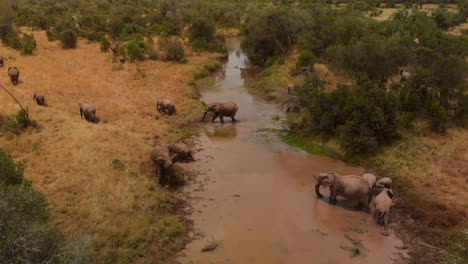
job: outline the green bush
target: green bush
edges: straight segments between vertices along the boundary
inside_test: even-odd
[[[448,111],[441,106],[438,102],[436,102],[431,106],[430,113],[430,123],[431,129],[437,132],[443,133],[447,130],[449,121],[450,119]]]
[[[216,29],[213,23],[203,18],[197,18],[190,27],[188,31],[189,39],[192,45],[193,50],[198,51],[214,51],[221,50],[224,44],[224,40],[216,35]]]
[[[159,40],[159,48],[164,55],[166,60],[179,62],[181,63],[185,63],[187,59],[186,58],[185,52],[181,42],[180,41],[176,39],[167,38],[163,38]]]
[[[313,68],[316,58],[315,60],[315,55],[310,51],[303,51],[299,57],[295,67],[295,72],[298,73],[304,68],[310,68],[313,72]]]
[[[100,48],[101,52],[108,52],[110,48],[110,44],[111,45],[107,38],[103,37],[100,41]]]
[[[8,153],[1,149],[0,150],[0,186],[2,185],[6,186],[13,185],[17,185],[22,183],[23,179],[23,169],[24,167],[22,163],[14,163],[13,159],[11,157]]]
[[[146,47],[146,45],[143,39],[144,38],[135,38],[128,42],[128,43],[126,47],[127,56],[129,57],[131,61],[141,61],[145,59]]]
[[[61,43],[61,45],[63,49],[73,49],[77,47],[77,45],[78,39],[76,33],[72,30],[66,30],[61,33],[61,39],[60,37]]]
[[[34,36],[31,34],[24,34],[22,38],[21,39],[21,50],[22,54],[28,55],[33,53],[37,46]]]

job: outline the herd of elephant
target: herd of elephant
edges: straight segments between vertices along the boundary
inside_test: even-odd
[[[383,219],[384,225],[384,230],[383,234],[388,235],[388,221],[390,209],[394,204],[393,198],[394,194],[391,188],[392,186],[392,180],[388,177],[384,177],[378,180],[375,175],[368,173],[361,176],[355,175],[340,175],[334,172],[330,172],[326,173],[320,173],[316,178],[315,192],[319,198],[323,198],[319,190],[321,186],[325,188],[329,188],[330,192],[329,203],[336,204],[337,200],[337,196],[341,196],[349,200],[353,200],[358,201],[358,207],[368,209],[375,220],[378,223],[380,219]]]

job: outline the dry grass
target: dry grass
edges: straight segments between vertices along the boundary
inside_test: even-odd
[[[194,72],[216,56],[203,54],[189,58],[188,64],[179,64],[157,61],[149,61],[136,64],[124,64],[123,70],[115,71],[110,53],[100,53],[98,44],[87,45],[81,40],[77,50],[61,50],[58,42],[48,42],[44,32],[34,32],[39,47],[34,56],[20,56],[16,51],[0,46],[0,52],[6,59],[6,67],[17,66],[21,72],[19,86],[13,88],[4,68],[0,77],[0,83],[10,88],[18,99],[28,107],[31,115],[43,128],[39,131],[30,131],[19,136],[5,135],[0,137],[0,144],[17,159],[25,160],[27,164],[25,175],[33,181],[34,187],[45,194],[50,204],[54,222],[69,236],[80,236],[92,233],[102,261],[104,256],[111,259],[124,255],[141,256],[142,249],[131,248],[133,243],[140,240],[152,243],[151,237],[158,219],[172,210],[160,210],[160,197],[171,194],[159,189],[148,154],[152,145],[174,140],[182,134],[176,128],[198,114],[196,101],[190,98],[192,91],[187,85]],[[80,119],[78,103],[83,100],[97,104],[97,115],[102,122],[98,124],[92,124]],[[158,115],[155,108],[156,99],[161,97],[170,98],[177,102],[178,115],[169,118]],[[4,93],[0,93],[0,113],[13,115],[18,109]],[[35,105],[31,98],[34,92],[45,93],[48,104],[46,108]],[[113,159],[118,159],[125,166],[125,170],[115,169],[112,165]],[[145,78],[137,68],[145,72]]]

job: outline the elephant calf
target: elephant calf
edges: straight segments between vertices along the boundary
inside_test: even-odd
[[[158,111],[158,112],[166,114],[171,116],[172,115],[176,113],[176,109],[175,105],[171,100],[167,99],[158,99],[157,102],[156,107]]]
[[[238,110],[238,108],[237,104],[233,102],[229,102],[221,103],[216,102],[208,105],[208,107],[203,116],[201,121],[205,121],[204,120],[208,112],[213,112],[214,114],[213,119],[212,117],[212,122],[214,122],[216,118],[220,118],[221,123],[224,123],[223,117],[230,117],[232,121],[232,122],[236,122],[235,116]]]
[[[4,65],[4,60],[3,56],[0,56],[0,67],[3,67]]]
[[[36,105],[44,106],[46,105],[45,98],[46,97],[42,94],[38,93],[34,93],[33,97],[33,101],[34,101],[38,104]]]
[[[319,186],[329,187],[330,191],[330,195],[329,202],[332,204],[336,204],[338,195],[350,200],[358,200],[360,207],[364,206],[366,208],[368,207],[368,203],[370,191],[368,182],[360,176],[354,175],[346,175],[342,176],[332,172],[328,173],[320,173],[316,178],[317,181],[315,187],[315,192],[320,199],[322,196],[319,191]]]
[[[80,102],[81,103],[79,103],[81,119],[84,116],[87,121],[91,122],[96,123],[96,107],[94,104],[86,102]]]
[[[8,70],[8,74],[13,85],[17,85],[18,84],[20,72],[19,71],[17,68],[18,67],[9,67]]]
[[[378,194],[374,197],[373,198],[370,204],[370,208],[371,214],[374,218],[377,223],[379,219],[383,218],[384,222],[384,234],[388,236],[388,221],[390,209],[393,205],[393,203],[392,199],[394,195],[393,191],[392,190],[387,188],[382,188],[384,189],[381,189],[379,194]]]
[[[176,144],[171,144],[167,146],[168,151],[169,149],[170,154],[177,155],[177,161],[192,161],[196,160],[194,159],[192,151],[186,144],[182,143],[174,143]]]
[[[110,50],[112,51],[114,55],[118,53],[120,49],[120,44],[117,42],[112,42],[110,46]]]
[[[150,157],[154,164],[155,164],[159,167],[160,171],[160,181],[163,185],[164,184],[168,182],[171,175],[171,169],[177,158],[177,154],[171,155],[167,147],[158,146],[154,148],[153,148],[150,154]]]

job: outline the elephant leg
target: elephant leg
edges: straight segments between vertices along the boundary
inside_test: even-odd
[[[231,117],[233,123],[238,121],[234,118],[234,115],[232,116]]]
[[[224,123],[223,116],[221,113],[219,116],[221,123]]]
[[[218,116],[218,113],[214,113],[212,120],[213,123]]]
[[[330,194],[329,203],[335,205],[336,205],[337,201],[337,197],[336,199],[337,196],[336,191],[335,191],[330,188]]]

